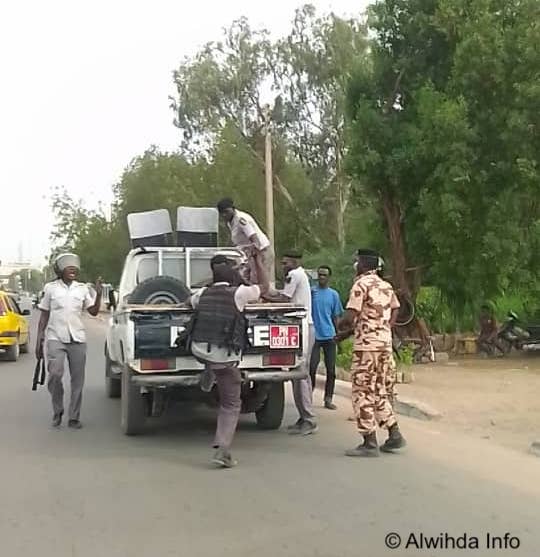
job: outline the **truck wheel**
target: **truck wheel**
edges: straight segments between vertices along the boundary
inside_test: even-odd
[[[121,427],[124,434],[129,436],[136,435],[142,432],[145,420],[146,407],[144,399],[140,392],[139,388],[132,383],[132,372],[127,366],[123,370],[121,380]]]
[[[13,345],[9,346],[6,351],[6,360],[8,361],[15,362],[18,360],[20,353],[20,348],[17,340],[17,342]]]
[[[191,294],[190,290],[180,281],[173,277],[165,276],[156,276],[148,279],[138,284],[129,297],[129,304],[166,305],[180,304],[189,298]]]
[[[261,429],[270,430],[278,429],[281,425],[284,412],[284,383],[272,383],[269,389],[267,398],[263,406],[256,413],[257,424]]]
[[[113,376],[112,369],[112,361],[109,357],[107,347],[105,347],[105,388],[107,397],[113,399],[120,398],[121,394],[121,379]]]

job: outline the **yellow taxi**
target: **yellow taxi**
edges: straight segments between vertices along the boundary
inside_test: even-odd
[[[4,291],[0,290],[0,351],[5,351],[6,357],[8,361],[17,361],[19,354],[28,352],[29,348],[29,328],[27,320],[24,316],[30,314],[30,310],[21,311],[16,301],[15,296]]]

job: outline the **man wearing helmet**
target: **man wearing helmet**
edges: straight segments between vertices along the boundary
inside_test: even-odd
[[[45,285],[44,294],[38,307],[41,311],[36,347],[36,358],[43,358],[43,344],[45,339],[48,365],[48,389],[51,394],[53,409],[53,427],[60,427],[64,411],[64,392],[62,380],[65,360],[68,360],[71,382],[71,396],[68,426],[75,429],[81,429],[80,414],[85,373],[86,351],[86,337],[82,317],[85,310],[91,315],[96,316],[100,309],[102,289],[100,278],[96,282],[96,297],[94,298],[85,284],[76,281],[80,268],[80,259],[76,254],[66,253],[60,255],[56,258],[53,266],[58,279]]]
[[[382,279],[382,261],[378,253],[372,250],[358,250],[355,263],[356,277],[352,288],[344,317],[340,322],[337,340],[341,340],[354,333],[353,359],[351,371],[352,377],[352,400],[358,431],[363,439],[363,443],[353,449],[346,451],[346,456],[370,457],[379,455],[376,431],[377,426],[389,430],[389,437],[380,449],[386,452],[391,452],[405,446],[405,440],[401,434],[391,403],[392,391],[392,381],[393,361],[391,328],[396,319],[399,303],[391,285]]]

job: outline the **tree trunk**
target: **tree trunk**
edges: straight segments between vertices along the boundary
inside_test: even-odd
[[[345,213],[346,207],[344,197],[343,186],[340,180],[338,178],[337,185],[337,224],[337,237],[339,249],[340,253],[343,253],[345,249],[346,238],[345,235]]]
[[[387,232],[390,245],[392,264],[392,281],[394,288],[405,296],[412,297],[413,290],[408,280],[407,273],[407,259],[404,235],[401,219],[401,210],[399,205],[391,195],[384,193],[381,199],[382,208],[386,223]]]
[[[346,212],[349,199],[349,188],[342,169],[342,154],[339,142],[335,147],[336,151],[336,177],[337,217],[337,237],[340,253],[344,253],[346,241],[345,220],[345,212]]]
[[[387,232],[390,245],[392,264],[392,283],[396,291],[403,296],[415,303],[416,297],[420,284],[413,272],[409,276],[407,272],[408,267],[406,245],[404,232],[402,224],[402,216],[401,209],[397,201],[390,194],[384,193],[381,199],[382,208],[386,223]],[[423,319],[416,315],[410,324],[402,328],[400,336],[404,337],[419,338],[424,346],[427,343],[430,335],[430,331]]]

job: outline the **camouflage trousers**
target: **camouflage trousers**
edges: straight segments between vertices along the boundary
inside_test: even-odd
[[[393,408],[395,376],[395,364],[392,351],[384,352],[354,351],[351,370],[352,388],[352,403],[359,433],[363,435],[373,433],[376,429],[377,425],[382,428],[388,428],[397,423]]]

